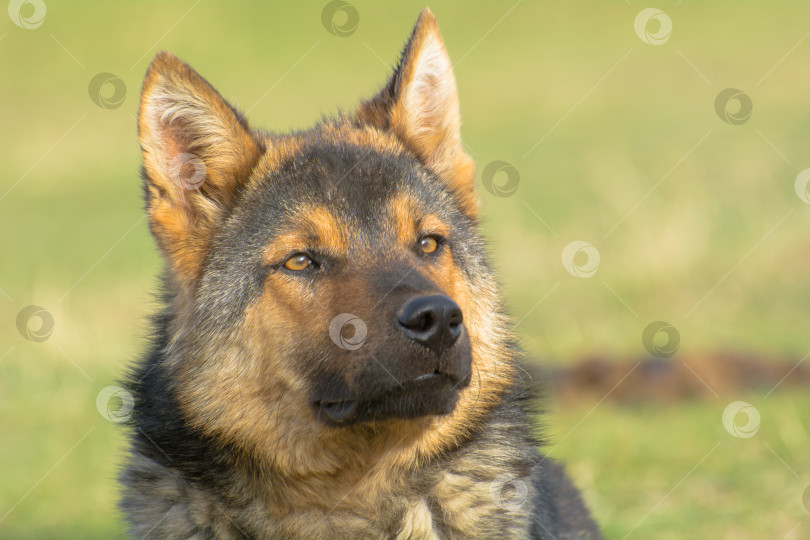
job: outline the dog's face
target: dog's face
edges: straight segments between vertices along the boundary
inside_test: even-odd
[[[209,263],[203,267],[197,302],[206,317],[224,317],[239,325],[242,308],[231,299],[246,298],[262,327],[254,339],[263,339],[267,356],[286,356],[284,361],[304,383],[307,403],[319,421],[336,424],[450,413],[471,376],[471,348],[462,308],[471,293],[462,269],[471,267],[471,249],[477,245],[473,223],[453,202],[451,193],[431,171],[405,152],[393,153],[347,144],[321,133],[311,133],[291,156],[255,178],[214,238]]]
[[[496,293],[478,236],[473,164],[461,147],[456,87],[450,63],[433,16],[426,10],[420,17],[398,67],[387,86],[352,115],[329,120],[306,132],[280,136],[257,133],[193,69],[163,52],[152,62],[144,84],[139,115],[139,133],[144,156],[144,179],[150,227],[166,259],[171,300],[168,357],[179,402],[190,423],[212,435],[287,460],[304,447],[336,440],[335,430],[382,429],[386,422],[411,422],[419,438],[429,431],[446,443],[492,406],[509,383],[511,366]],[[438,447],[435,437],[423,445]]]

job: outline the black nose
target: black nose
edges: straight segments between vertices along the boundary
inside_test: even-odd
[[[453,345],[459,337],[463,318],[461,310],[457,304],[448,297],[440,295],[432,295],[415,298],[405,303],[401,310],[396,322],[405,335],[429,349],[438,355]]]

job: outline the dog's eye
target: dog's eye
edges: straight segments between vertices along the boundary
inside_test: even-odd
[[[422,253],[427,254],[431,254],[437,251],[440,245],[441,238],[434,236],[425,236],[420,239],[418,243],[420,249]]]
[[[293,255],[286,260],[283,265],[286,269],[293,271],[303,271],[309,269],[315,265],[314,261],[304,254],[299,253]]]

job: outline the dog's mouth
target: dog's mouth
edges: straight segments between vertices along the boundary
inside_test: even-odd
[[[448,414],[454,410],[458,397],[458,392],[469,384],[469,376],[461,379],[438,371],[423,374],[398,384],[395,388],[379,396],[367,398],[326,400],[315,400],[312,405],[316,416],[319,420],[331,425],[348,425],[363,422],[382,420],[392,418],[414,418],[423,416]]]

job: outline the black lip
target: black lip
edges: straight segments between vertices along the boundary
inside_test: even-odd
[[[312,405],[318,419],[332,425],[339,426],[364,421],[389,418],[393,416],[399,416],[395,405],[392,412],[385,410],[403,399],[413,399],[413,393],[423,393],[427,396],[442,394],[454,394],[446,399],[441,400],[445,405],[438,410],[428,410],[412,416],[420,416],[446,413],[447,403],[455,404],[457,391],[467,385],[460,384],[457,378],[447,374],[436,371],[420,375],[408,380],[383,395],[369,399],[342,399],[320,400],[314,401]]]
[[[337,400],[335,401],[317,401],[315,405],[319,413],[323,413],[332,421],[336,423],[343,423],[352,419],[356,416],[358,407],[358,400]]]

